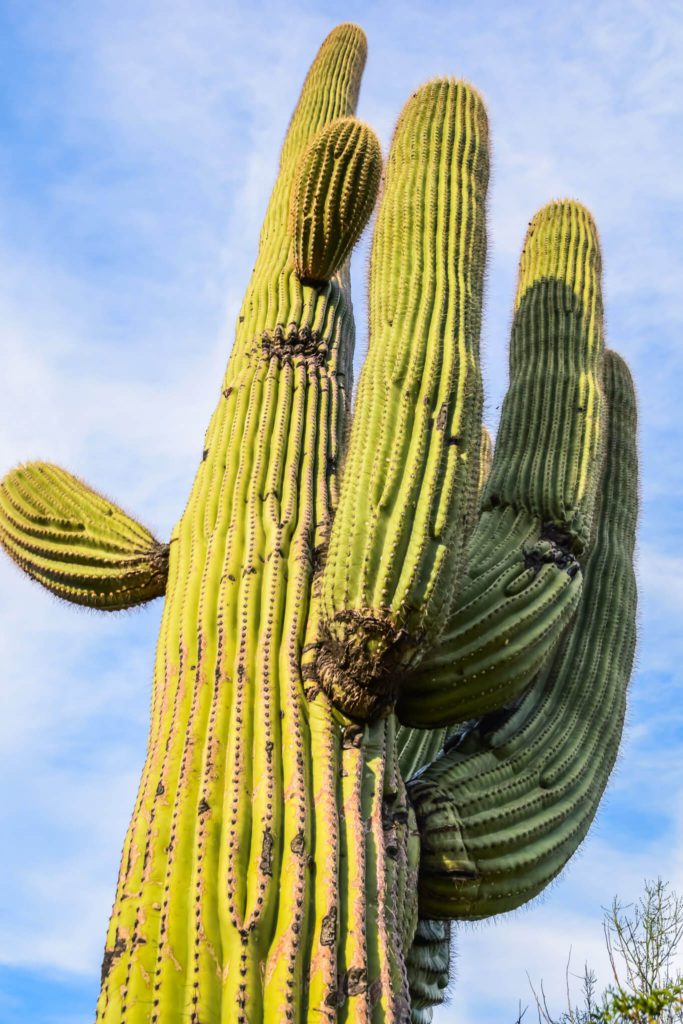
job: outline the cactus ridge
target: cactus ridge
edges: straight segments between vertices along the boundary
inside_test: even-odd
[[[586,565],[586,579],[577,618],[555,656],[518,707],[487,722],[486,717],[454,741],[453,746],[409,785],[421,833],[420,914],[473,919],[513,909],[538,894],[566,863],[588,831],[615,759],[622,731],[626,694],[635,648],[636,585],[632,565],[637,503],[637,455],[635,437],[635,403],[631,378],[622,360],[611,351],[606,357],[606,385],[609,413],[607,452],[596,538]]]
[[[481,515],[467,546],[467,569],[438,643],[399,683],[399,715],[404,723],[417,726],[441,726],[473,718],[510,703],[523,691],[543,664],[576,609],[582,583],[580,561],[589,543],[594,501],[602,457],[601,421],[603,340],[600,289],[600,257],[597,234],[588,212],[574,201],[562,201],[545,206],[531,221],[521,258],[510,349],[510,384],[504,403],[492,465],[480,499]]]
[[[334,521],[322,586],[324,630],[320,663],[321,681],[338,706],[354,716],[370,717],[393,700],[392,671],[413,657],[418,646],[436,632],[462,557],[463,538],[471,518],[478,474],[482,389],[478,355],[485,248],[485,205],[488,170],[487,123],[483,105],[474,91],[459,81],[437,80],[417,91],[402,112],[392,144],[372,248],[370,275],[370,343],[359,386],[338,510]],[[350,670],[334,669],[335,661],[345,649]],[[380,691],[361,699],[370,679]]]
[[[491,436],[486,426],[482,425],[479,458],[479,476],[477,489],[477,493],[480,495],[487,481],[491,469],[493,454],[493,445]]]
[[[431,1024],[433,1007],[442,1003],[449,985],[451,965],[451,925],[449,921],[429,920],[420,919],[417,925],[414,940],[407,958],[407,968],[410,986],[411,1006],[411,1024]]]
[[[64,470],[51,464],[36,462],[21,466],[7,474],[0,484],[0,542],[12,559],[29,575],[59,597],[71,602],[105,610],[117,610],[131,607],[164,594],[168,567],[168,546],[158,542],[151,533],[115,505]]]
[[[325,127],[314,137],[299,162],[292,192],[290,222],[293,261],[297,275],[304,281],[319,282],[328,280],[342,267],[366,225],[376,201],[381,176],[382,160],[380,144],[371,128],[354,118],[339,118]]]
[[[538,893],[559,871],[587,832],[616,756],[635,641],[635,583],[632,564],[637,498],[635,400],[627,367],[603,347],[598,236],[588,212],[573,200],[551,203],[533,217],[522,254],[511,341],[511,378],[495,449],[481,421],[480,323],[485,258],[488,131],[484,105],[470,85],[438,78],[415,92],[400,114],[371,250],[369,351],[349,432],[354,333],[347,258],[374,204],[382,157],[375,135],[353,117],[366,53],[365,36],[356,25],[341,25],[326,38],[309,72],[289,127],[230,356],[188,503],[167,545],[65,470],[40,462],[18,467],[0,481],[0,542],[24,570],[59,596],[108,611],[166,594],[155,663],[148,750],[121,863],[102,967],[97,1024],[427,1024],[448,990],[451,919],[476,919],[515,908]]]

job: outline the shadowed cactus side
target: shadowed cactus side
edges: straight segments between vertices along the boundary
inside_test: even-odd
[[[449,79],[433,81],[413,94],[400,116],[388,160],[370,259],[370,343],[351,423],[350,392],[354,337],[347,256],[373,212],[382,158],[373,132],[353,117],[365,56],[365,37],[355,25],[341,25],[326,39],[309,73],[287,134],[235,340],[188,504],[167,546],[66,471],[38,462],[10,471],[0,486],[0,541],[22,569],[61,597],[104,610],[126,607],[166,593],[155,668],[148,755],[123,853],[105,951],[97,1019],[104,1024],[428,1023],[449,982],[451,920],[480,918],[515,908],[541,891],[570,858],[590,826],[618,749],[635,640],[635,587],[632,566],[637,500],[634,396],[626,364],[604,348],[598,236],[589,213],[575,201],[552,202],[533,218],[523,250],[512,332],[510,385],[494,451],[481,421],[482,397],[479,345],[485,259],[489,129],[483,103],[471,86]]]

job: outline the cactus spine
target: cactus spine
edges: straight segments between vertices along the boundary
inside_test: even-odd
[[[147,759],[124,849],[104,957],[97,1020],[104,1024],[312,1024],[427,1024],[448,983],[451,919],[479,918],[518,906],[554,878],[587,832],[616,755],[634,646],[635,586],[631,565],[636,509],[635,405],[628,371],[618,356],[604,352],[598,238],[589,214],[576,202],[551,203],[532,220],[522,257],[511,348],[511,381],[494,454],[481,421],[482,386],[478,355],[485,254],[488,132],[483,102],[470,86],[450,79],[433,81],[413,94],[400,117],[389,157],[370,263],[370,341],[342,473],[354,339],[347,259],[375,204],[382,156],[373,133],[353,117],[366,50],[361,29],[343,24],[326,39],[308,75],[286,138],[234,344],[189,501],[168,546],[68,473],[40,462],[11,471],[0,486],[0,541],[21,567],[56,594],[93,607],[116,609],[166,594],[155,669]]]

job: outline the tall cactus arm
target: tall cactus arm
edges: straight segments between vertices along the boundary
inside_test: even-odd
[[[586,565],[583,593],[577,617],[560,649],[516,709],[483,719],[409,785],[421,835],[419,902],[421,916],[475,919],[514,909],[539,893],[571,857],[589,829],[616,756],[621,735],[627,689],[635,646],[636,585],[632,564],[637,508],[636,408],[630,373],[620,357],[609,351],[606,360],[606,388],[608,411],[607,453],[595,540]]]
[[[486,114],[479,96],[463,82],[436,80],[417,91],[404,108],[393,139],[371,255],[370,282],[370,344],[361,376],[339,505],[333,526],[322,582],[322,634],[318,665],[321,682],[337,706],[353,717],[367,720],[392,700],[393,670],[413,657],[426,637],[436,636],[461,566],[464,539],[472,515],[478,468],[482,390],[478,353],[485,252],[485,208],[489,158]]]
[[[125,609],[164,595],[168,571],[169,547],[158,542],[150,532],[115,505],[66,471],[52,464],[33,462],[14,469],[0,481],[0,543],[19,567],[57,596],[74,603],[104,610]]]
[[[508,704],[529,684],[557,643],[578,602],[582,583],[580,565],[590,537],[594,500],[602,459],[601,388],[603,345],[599,242],[590,213],[574,201],[563,201],[546,206],[532,219],[522,252],[510,350],[510,386],[504,403],[491,471],[483,491],[480,518],[467,547],[467,571],[440,640],[423,660],[398,681],[398,713],[403,723],[425,727],[442,726],[471,719]]]
[[[406,963],[410,987],[411,1003],[411,1024],[430,1024],[432,1017],[432,1007],[443,1002],[448,988],[451,964],[451,923],[445,920],[419,920],[413,941]]]

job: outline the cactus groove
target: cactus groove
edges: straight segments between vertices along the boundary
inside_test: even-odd
[[[17,467],[0,482],[0,542],[21,569],[56,595],[97,609],[115,610],[166,595],[154,671],[148,752],[123,853],[105,949],[96,1019],[101,1024],[426,1024],[449,987],[452,921],[481,918],[513,909],[540,892],[570,858],[590,827],[617,753],[634,650],[636,593],[632,565],[637,503],[635,396],[624,360],[604,347],[598,235],[590,214],[576,201],[551,202],[532,219],[522,253],[512,329],[509,385],[495,447],[481,421],[483,390],[479,363],[489,159],[487,116],[480,96],[465,82],[438,78],[414,92],[399,118],[385,172],[370,264],[370,340],[353,417],[350,408],[354,336],[348,258],[375,205],[381,172],[380,143],[354,115],[367,48],[362,30],[346,23],[327,36],[308,74],[286,136],[234,342],[189,499],[167,545],[68,472],[42,462]]]

